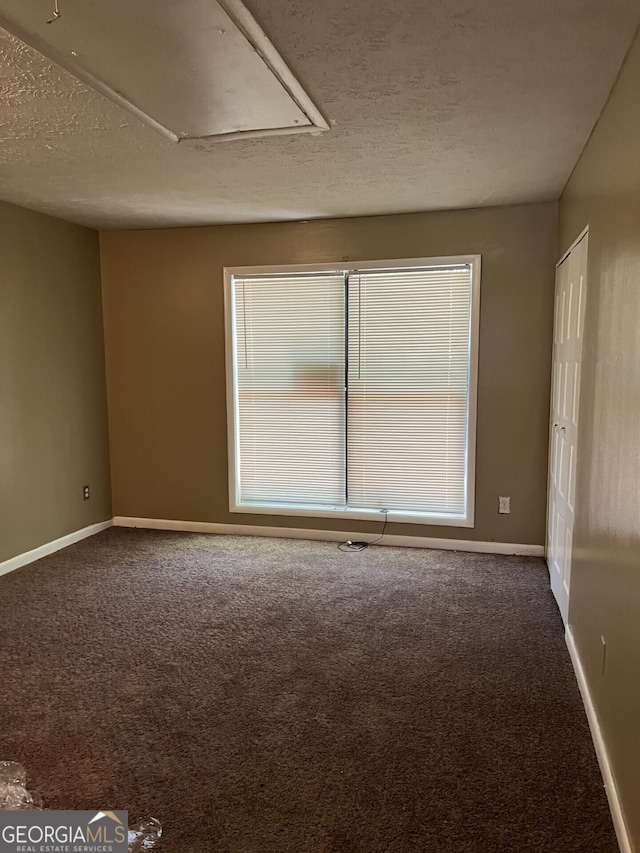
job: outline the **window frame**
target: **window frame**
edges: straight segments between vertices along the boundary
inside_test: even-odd
[[[480,304],[481,254],[420,258],[384,259],[323,264],[275,264],[255,266],[223,267],[224,287],[228,470],[229,512],[265,515],[336,518],[359,520],[379,520],[386,514],[390,522],[473,528],[475,524],[475,493]],[[234,322],[233,283],[234,277],[258,275],[316,272],[352,273],[358,270],[386,270],[468,264],[471,271],[471,303],[469,358],[469,384],[467,430],[465,499],[466,511],[465,516],[430,513],[407,513],[393,510],[386,513],[381,510],[299,507],[283,504],[248,505],[238,503],[239,481],[236,458],[236,448],[238,429],[238,412],[236,394],[235,352],[237,335]]]

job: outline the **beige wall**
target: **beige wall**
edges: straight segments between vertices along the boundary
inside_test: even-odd
[[[640,41],[636,40],[614,91],[561,199],[561,247],[567,248],[586,224],[590,226],[586,314],[581,394],[576,517],[569,617],[614,768],[626,817],[636,850],[640,851],[640,98]],[[606,666],[603,673],[601,635],[607,640]]]
[[[228,513],[223,296],[223,266],[341,261],[482,253],[482,272],[477,464],[476,529],[396,524],[387,529],[393,533],[541,544],[544,540],[553,277],[556,249],[557,205],[551,204],[503,208],[339,220],[131,232],[103,232],[101,238],[114,514],[184,520],[372,531],[380,525],[350,521]],[[512,495],[512,515],[497,515],[498,495]]]
[[[0,562],[111,516],[98,236],[97,232],[0,202]],[[82,487],[87,482],[91,487],[91,500],[83,502]]]

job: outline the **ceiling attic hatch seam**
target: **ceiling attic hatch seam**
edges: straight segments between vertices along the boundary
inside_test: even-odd
[[[184,0],[177,7],[174,0],[158,0],[153,4],[152,22],[145,3],[117,0],[92,5],[83,0],[65,0],[63,14],[55,3],[53,18],[47,22],[39,9],[20,0],[0,0],[0,25],[36,50],[173,141],[218,141],[329,130],[329,124],[241,0]]]

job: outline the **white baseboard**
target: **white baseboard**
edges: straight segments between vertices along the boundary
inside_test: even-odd
[[[588,685],[571,629],[568,625],[565,632],[565,638],[576,676],[583,701],[608,800],[613,822],[621,853],[633,853],[633,849],[630,836],[625,821],[617,788],[613,774],[610,760]]]
[[[114,520],[109,520],[104,522],[94,524],[50,542],[42,545],[34,549],[16,556],[0,563],[0,576],[26,565],[86,538],[96,534],[112,526]]]
[[[115,526],[243,536],[255,536],[314,540],[338,542],[349,540],[357,541],[374,540],[378,535],[339,531],[274,527],[254,525],[242,525],[115,516],[113,520]],[[399,547],[407,547],[527,556],[544,556],[544,546],[538,545],[486,542],[459,539],[446,539],[387,534],[378,544]]]

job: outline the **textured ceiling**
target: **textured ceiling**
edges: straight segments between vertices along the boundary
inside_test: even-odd
[[[95,227],[150,227],[360,215],[540,201],[557,198],[602,108],[640,18],[640,0],[403,0],[246,0],[249,8],[333,128],[319,136],[305,135],[210,143],[170,142],[0,29],[0,198]],[[39,0],[47,16],[53,4]]]

